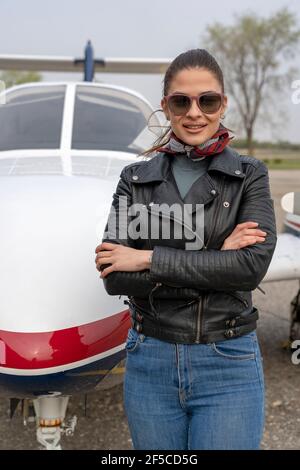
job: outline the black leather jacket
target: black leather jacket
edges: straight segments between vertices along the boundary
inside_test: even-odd
[[[252,291],[257,287],[265,275],[272,258],[277,239],[273,200],[270,194],[268,171],[264,163],[252,157],[239,155],[235,150],[227,146],[221,154],[205,157],[210,159],[207,172],[196,181],[182,201],[170,167],[171,156],[165,153],[159,153],[149,160],[138,161],[124,168],[111,205],[118,212],[120,208],[120,196],[127,196],[128,204],[141,203],[149,217],[152,204],[191,204],[193,223],[196,215],[195,203],[204,204],[204,244],[201,249],[186,249],[186,242],[191,240],[184,237],[167,239],[151,237],[147,239],[113,238],[109,232],[105,233],[103,240],[123,244],[139,249],[153,249],[153,256],[150,270],[135,272],[112,272],[103,281],[109,295],[128,295],[133,327],[143,334],[171,342],[186,343],[209,343],[245,334],[255,329],[258,316],[257,308],[252,305]],[[258,227],[267,233],[265,241],[239,249],[220,250],[224,241],[238,224],[247,221],[258,222]],[[169,214],[172,224],[180,223],[176,218]],[[161,214],[158,220],[163,223],[164,218]],[[133,219],[128,215],[127,224]]]

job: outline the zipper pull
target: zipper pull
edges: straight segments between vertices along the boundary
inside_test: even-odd
[[[257,289],[261,291],[265,296],[266,294],[266,292],[259,286],[257,286]]]

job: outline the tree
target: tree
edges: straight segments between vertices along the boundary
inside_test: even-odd
[[[0,76],[0,80],[4,82],[6,88],[12,87],[12,86],[30,82],[37,82],[42,80],[42,75],[36,72],[28,72],[12,71],[8,70],[10,71],[4,71]]]
[[[235,22],[232,26],[225,26],[217,22],[207,28],[204,38],[208,50],[213,54],[223,70],[225,81],[225,92],[228,91],[234,102],[243,129],[246,135],[248,151],[251,156],[254,150],[253,146],[254,128],[258,118],[263,112],[267,118],[267,122],[272,122],[276,113],[267,113],[275,102],[278,111],[279,105],[278,98],[287,85],[291,89],[292,76],[296,73],[296,69],[292,67],[285,71],[279,71],[280,67],[295,56],[300,37],[300,31],[297,27],[297,22],[294,14],[290,12],[287,8],[283,8],[267,19],[260,18],[252,12],[241,16],[236,15]]]

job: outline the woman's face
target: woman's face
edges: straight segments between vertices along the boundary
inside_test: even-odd
[[[199,145],[209,139],[219,129],[221,115],[223,114],[227,106],[227,97],[224,96],[223,104],[219,110],[213,114],[206,114],[201,111],[195,99],[192,101],[192,105],[189,111],[184,116],[177,116],[172,113],[168,107],[165,99],[161,99],[161,105],[164,111],[166,118],[170,120],[171,128],[177,137],[189,145]],[[185,69],[178,72],[171,82],[168,94],[175,93],[184,93],[194,97],[204,92],[211,91],[222,93],[222,88],[215,76],[209,71],[203,68],[194,68],[192,69]],[[189,129],[189,125],[206,125],[201,130]]]

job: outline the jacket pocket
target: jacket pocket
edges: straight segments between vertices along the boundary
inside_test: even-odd
[[[216,318],[220,319],[226,317],[244,314],[249,310],[250,312],[250,307],[249,303],[239,292],[235,291],[210,291],[207,296],[206,308],[209,313],[210,318]]]
[[[241,294],[240,294],[236,291],[234,292],[228,292],[228,294],[238,301],[246,308],[250,307],[248,301],[244,298],[243,298]]]

